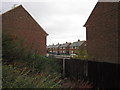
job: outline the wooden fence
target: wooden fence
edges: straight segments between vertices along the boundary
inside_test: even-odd
[[[65,76],[68,77],[73,78],[71,79],[75,79],[79,80],[78,79],[82,80],[83,79],[88,80],[92,82],[93,82],[95,88],[96,87],[104,88],[107,87],[105,88],[110,87],[116,87],[120,88],[120,65],[118,64],[103,63],[97,62],[93,62],[89,60],[84,60],[72,59],[69,59],[65,60]]]

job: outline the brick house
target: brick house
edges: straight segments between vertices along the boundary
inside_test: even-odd
[[[52,45],[47,46],[47,53],[54,54],[59,54],[59,50],[60,44],[59,43],[55,45],[54,44]]]
[[[76,54],[79,49],[85,46],[86,46],[86,41],[82,41],[78,40],[77,42],[74,42],[70,44],[69,49],[69,54]]]
[[[120,64],[120,33],[120,3],[118,2],[98,2],[95,7],[88,19],[84,26],[85,28],[86,26],[86,31],[87,45],[88,53],[94,57],[93,61],[102,62],[113,63]]]
[[[51,53],[52,55],[53,51],[53,45],[49,45],[48,47],[47,45],[47,53]]]
[[[56,54],[60,54],[59,50],[60,44],[59,43],[55,45],[54,46],[53,52]]]
[[[34,46],[33,46],[34,51],[38,52],[41,55],[45,56],[46,54],[46,38],[48,34],[44,31],[42,27],[36,22],[30,14],[26,11],[22,5],[19,6],[14,8],[1,15],[2,17],[2,29],[3,31],[1,32],[5,33],[9,33],[22,39],[26,42],[25,43],[24,45],[28,46],[27,47],[31,46],[32,42]]]
[[[67,42],[65,43],[60,45],[59,49],[59,53],[62,54],[69,54],[69,45],[72,44]]]

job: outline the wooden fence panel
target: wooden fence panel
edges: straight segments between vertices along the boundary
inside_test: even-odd
[[[66,76],[69,77],[73,78],[74,79],[81,79],[84,75],[85,73],[83,72],[87,71],[85,69],[85,62],[81,60],[79,60],[73,59],[75,60],[72,59],[70,60],[66,60],[65,63],[65,68]]]
[[[118,64],[103,63],[101,62],[95,62],[88,60],[84,60],[72,59],[68,59],[70,60],[65,60],[65,76],[68,77],[72,78],[73,79],[77,79],[77,80],[79,79],[84,80],[82,79],[86,80],[86,79],[92,82],[93,82],[93,83],[95,87],[100,87],[102,88],[107,87],[105,88],[110,87],[116,87],[120,88],[120,65]]]

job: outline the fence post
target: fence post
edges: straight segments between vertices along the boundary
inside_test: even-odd
[[[86,60],[86,77],[88,77],[88,60]]]
[[[63,58],[63,77],[65,77],[65,58]]]

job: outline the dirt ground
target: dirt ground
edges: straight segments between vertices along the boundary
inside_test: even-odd
[[[79,81],[75,80],[72,80],[68,78],[64,78],[64,79],[62,83],[62,87],[65,88],[92,88],[93,87],[91,82],[83,80],[77,80]]]

